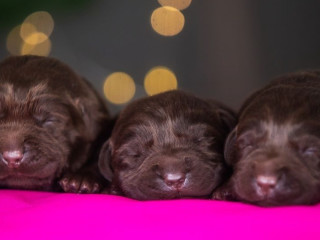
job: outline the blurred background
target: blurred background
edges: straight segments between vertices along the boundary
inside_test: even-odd
[[[191,92],[199,96],[217,99],[236,109],[252,91],[263,86],[272,78],[278,75],[303,69],[320,68],[320,0],[292,0],[288,1],[270,0],[242,0],[238,1],[224,0],[134,0],[0,0],[0,56],[32,54],[55,57],[70,65],[75,71],[88,79],[106,100],[112,112],[116,113],[132,100],[141,97],[176,88]]]

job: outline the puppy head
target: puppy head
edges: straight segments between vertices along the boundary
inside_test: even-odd
[[[225,160],[233,167],[234,172],[230,182],[232,187],[231,191],[235,198],[248,202],[266,206],[277,205],[312,204],[320,201],[320,126],[319,122],[320,116],[319,108],[320,104],[320,93],[319,74],[315,72],[300,72],[279,77],[264,88],[256,92],[247,99],[240,110],[238,124],[228,137],[225,148]]]
[[[246,122],[242,121],[229,136],[226,145],[225,154],[227,162],[233,166],[234,172],[231,179],[233,184],[233,190],[236,196],[241,200],[259,205],[268,206],[306,204],[313,204],[320,201],[320,140],[319,123],[305,121],[304,123],[288,122],[279,124],[272,121],[250,121]]]
[[[119,117],[112,134],[111,138],[105,145],[100,156],[100,169],[107,178],[111,177],[110,165],[113,172],[113,185],[120,189],[124,195],[141,200],[152,199],[166,199],[209,196],[213,190],[220,184],[224,177],[226,170],[222,155],[223,143],[228,130],[227,124],[219,114],[219,107],[213,108],[205,102],[192,96],[177,91],[173,91],[140,100],[128,106]],[[234,120],[234,115],[225,113],[226,115]]]
[[[45,77],[47,71],[52,73],[52,69],[63,74],[64,78],[71,71],[66,67],[57,63],[48,65],[44,64],[47,60],[35,57],[36,62],[32,64],[28,62],[35,59],[31,57],[12,57],[0,64],[0,187],[5,188],[34,189],[51,190],[53,186],[53,180],[60,176],[63,170],[69,167],[76,169],[80,166],[72,165],[68,160],[75,150],[75,145],[85,140],[79,136],[85,133],[85,127],[81,111],[79,108],[80,103],[77,99],[65,94],[65,90],[61,81],[59,89],[53,90],[50,86],[52,79]],[[56,77],[55,81],[60,81],[58,75],[51,74]],[[43,66],[36,68],[38,64]],[[59,82],[53,83],[59,86]],[[81,158],[79,164],[82,164]],[[59,91],[58,95],[55,91]]]

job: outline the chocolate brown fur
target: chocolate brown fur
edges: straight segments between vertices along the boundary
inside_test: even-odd
[[[202,198],[209,197],[213,190],[227,177],[228,171],[223,158],[223,144],[228,133],[236,121],[234,113],[226,107],[213,101],[206,101],[189,94],[176,90],[137,100],[129,105],[121,112],[113,130],[111,138],[105,144],[101,152],[99,162],[101,172],[108,180],[112,180],[111,192],[140,200],[184,198]]]
[[[97,172],[97,167],[94,167],[94,154],[99,144],[99,138],[100,132],[107,136],[109,116],[108,111],[91,86],[82,78],[76,74],[66,65],[55,59],[35,56],[22,56],[18,57],[9,57],[0,63],[0,188],[7,188],[41,190],[51,191],[59,189],[58,183],[60,179],[63,191],[74,192],[96,192],[100,190],[99,175],[94,173],[94,168]]]
[[[229,182],[214,193],[213,198],[218,199],[232,199],[265,206],[308,204],[320,202],[320,79],[319,72],[301,72],[284,76],[273,81],[267,86],[253,94],[243,105],[239,114],[239,123],[229,136],[226,144],[225,153],[226,160],[233,167],[234,172]]]

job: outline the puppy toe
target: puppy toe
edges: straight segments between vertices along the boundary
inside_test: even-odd
[[[69,184],[68,189],[69,187],[69,192],[74,193],[80,192],[79,191],[81,184],[81,180],[77,178],[74,178],[70,180],[68,186]]]
[[[79,189],[81,185],[81,178],[78,177],[80,176],[74,176],[68,175],[64,177],[59,181],[59,183],[64,192],[75,193],[79,192]]]
[[[92,178],[88,177],[84,177],[82,180],[81,187],[80,185],[79,192],[82,193],[96,193],[100,192],[101,188],[99,183]]]
[[[211,199],[216,200],[235,201],[236,199],[230,190],[226,189],[224,189],[218,190],[220,189],[217,190],[212,194]]]
[[[224,194],[221,192],[223,191],[219,192],[216,192],[212,194],[211,199],[216,200],[226,200],[224,198]]]
[[[89,184],[88,182],[82,182],[81,187],[80,185],[79,193],[89,193],[93,190],[91,190],[92,188]]]
[[[104,185],[103,180],[98,177],[95,173],[85,173],[80,172],[76,173],[69,173],[64,176],[59,182],[60,185],[64,192],[75,193],[99,193],[102,189]]]
[[[101,188],[100,184],[98,183],[94,183],[93,186],[92,193],[96,193],[100,192]]]
[[[60,185],[64,192],[69,192],[69,178],[65,177],[63,178],[59,181],[59,185]]]

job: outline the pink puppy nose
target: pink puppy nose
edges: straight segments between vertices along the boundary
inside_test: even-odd
[[[182,173],[168,173],[164,174],[164,181],[167,185],[178,189],[179,188],[182,186],[185,181],[185,175]]]
[[[23,154],[21,150],[15,150],[11,151],[4,151],[2,155],[4,163],[8,165],[8,167],[13,168],[15,168],[19,166],[23,157]]]
[[[277,176],[269,175],[259,175],[256,179],[257,184],[260,191],[261,193],[262,191],[263,195],[268,195],[278,183],[278,178]]]

